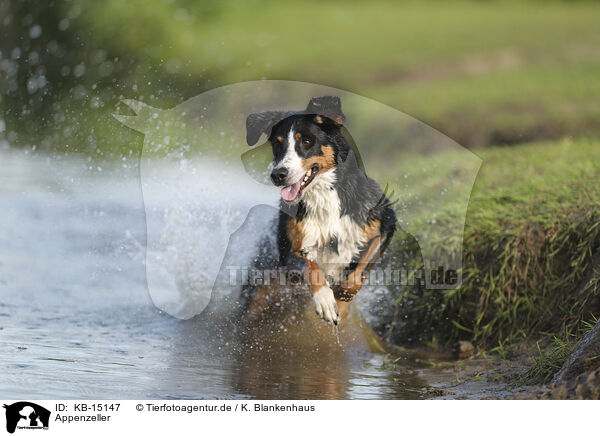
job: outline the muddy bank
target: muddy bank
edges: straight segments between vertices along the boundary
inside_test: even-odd
[[[554,375],[551,385],[537,394],[540,398],[563,399],[600,399],[600,322],[597,322],[595,326],[578,342],[573,351],[558,372]]]
[[[533,345],[508,359],[494,358],[487,358],[480,355],[461,360],[452,361],[447,358],[437,359],[424,357],[424,363],[430,367],[419,371],[418,375],[426,381],[428,387],[422,391],[422,398],[449,399],[582,399],[600,400],[600,323],[597,323],[577,344],[564,363],[549,383],[527,385],[527,376],[536,365],[540,365],[538,352]]]
[[[427,361],[429,367],[416,371],[416,375],[423,380],[426,386],[419,389],[419,399],[450,400],[461,400],[474,399],[479,400],[546,399],[589,399],[596,400],[600,399],[600,368],[592,371],[588,371],[564,382],[544,385],[520,385],[520,377],[532,364],[531,355],[525,355],[511,359],[489,358],[480,357],[464,361],[431,360]]]

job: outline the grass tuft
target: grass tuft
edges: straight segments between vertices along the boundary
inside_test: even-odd
[[[389,339],[398,343],[437,343],[445,347],[459,340],[469,340],[481,347],[504,353],[511,345],[536,337],[545,332],[577,331],[600,312],[599,284],[600,272],[600,209],[600,185],[596,182],[600,175],[600,145],[597,140],[566,140],[556,143],[537,143],[511,148],[494,148],[481,153],[484,163],[474,187],[466,219],[463,248],[463,282],[461,288],[449,290],[428,290],[421,286],[396,287],[392,290],[396,296],[394,316],[386,333]],[[392,248],[397,263],[418,268],[422,261],[417,243],[408,235],[399,234]],[[452,216],[452,210],[437,214]],[[450,241],[435,241],[442,246]]]
[[[565,329],[560,336],[554,336],[550,347],[541,348],[539,342],[536,345],[539,354],[534,363],[526,372],[518,377],[515,383],[518,386],[549,383],[555,374],[559,371],[585,335],[593,329],[597,319],[592,316],[593,322],[583,322],[583,327],[576,332]]]

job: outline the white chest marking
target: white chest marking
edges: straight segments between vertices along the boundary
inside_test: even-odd
[[[305,192],[304,200],[306,207],[306,215],[303,221],[304,237],[302,243],[302,249],[309,259],[317,263],[325,275],[330,284],[339,282],[341,273],[350,263],[367,241],[362,228],[351,219],[349,215],[340,216],[341,207],[339,197],[336,190],[332,188],[336,177],[334,169],[317,176],[309,189]],[[333,238],[337,239],[337,252],[331,248],[329,243]]]

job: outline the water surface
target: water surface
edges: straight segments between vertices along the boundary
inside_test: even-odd
[[[137,162],[128,160],[102,165],[78,158],[61,158],[5,150],[0,153],[0,371],[0,397],[18,399],[136,399],[140,398],[187,399],[255,398],[262,399],[383,399],[418,398],[423,383],[410,366],[386,365],[383,354],[372,351],[362,335],[366,330],[357,316],[341,334],[305,315],[271,322],[247,334],[241,342],[225,322],[202,316],[184,322],[163,313],[154,306],[148,294],[144,264],[144,254],[146,223]]]

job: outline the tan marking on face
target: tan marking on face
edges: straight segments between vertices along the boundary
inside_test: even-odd
[[[319,171],[327,171],[333,169],[335,164],[335,159],[333,147],[329,145],[321,146],[322,156],[314,156],[302,161],[302,167],[304,171],[308,171],[313,165],[317,164],[319,168]]]
[[[283,142],[283,137],[281,136],[277,136],[276,138],[279,142]]]
[[[295,139],[298,140],[301,138],[301,132],[300,134],[299,132],[295,134]]]

